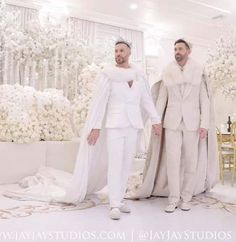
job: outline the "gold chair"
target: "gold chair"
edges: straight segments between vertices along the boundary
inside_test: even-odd
[[[216,128],[218,143],[219,159],[220,165],[219,163],[220,169],[220,179],[222,184],[224,184],[224,175],[225,171],[228,171],[232,172],[232,178],[231,180],[233,181],[235,174],[235,168],[234,155],[234,151],[232,145],[232,137],[230,136],[231,138],[229,142],[227,141],[223,141],[222,134],[218,128]]]
[[[233,151],[233,169],[231,182],[232,186],[233,186],[235,178],[236,172],[236,122],[232,122],[234,123],[231,126],[231,143]]]

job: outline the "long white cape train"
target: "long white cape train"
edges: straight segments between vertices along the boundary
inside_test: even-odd
[[[93,194],[97,192],[106,186],[107,178],[107,159],[106,148],[105,129],[102,127],[100,136],[95,146],[89,146],[87,142],[87,136],[95,124],[99,114],[102,110],[106,110],[106,101],[109,96],[110,81],[112,73],[116,78],[121,76],[112,69],[105,71],[99,79],[99,84],[95,93],[80,141],[80,145],[73,175],[68,173],[50,168],[41,168],[37,174],[33,176],[24,178],[19,184],[25,188],[15,191],[6,191],[4,195],[11,198],[25,200],[54,201],[77,204],[87,199],[98,199]],[[131,198],[143,198],[153,196],[168,196],[168,189],[164,153],[164,147],[160,144],[164,141],[152,134],[151,141],[144,171],[144,178],[142,183],[137,190],[131,191]],[[212,107],[211,114],[211,126],[207,140],[200,142],[200,147],[199,160],[196,177],[196,182],[195,195],[212,188],[216,183],[218,179],[218,164],[214,119],[214,112]],[[149,85],[144,75],[137,70],[137,81],[145,81],[147,89],[149,89]],[[153,87],[153,96],[155,103],[159,92],[159,85],[155,84]],[[209,98],[212,100],[210,90],[208,89]],[[146,120],[144,113],[144,122]],[[121,78],[125,80],[125,76]]]
[[[109,97],[110,80],[119,79],[126,81],[130,81],[129,77],[125,76],[125,72],[120,72],[118,68],[110,67],[105,69],[98,79],[98,84],[94,95],[80,140],[80,145],[75,166],[73,175],[69,173],[47,167],[41,167],[36,175],[24,178],[24,179],[18,183],[24,188],[22,189],[4,192],[4,195],[13,199],[26,200],[54,201],[77,204],[83,201],[87,198],[94,198],[93,194],[105,187],[107,182],[107,171],[108,165],[107,158],[105,132],[106,132],[104,128],[101,129],[100,136],[95,146],[89,146],[87,142],[87,137],[91,130],[95,125],[100,113],[101,112],[106,111],[106,101]],[[147,90],[151,94],[148,82],[143,73],[139,71],[136,67],[132,66],[132,68],[136,75],[136,81],[140,81],[145,82]],[[143,112],[143,118],[145,123],[147,115]]]

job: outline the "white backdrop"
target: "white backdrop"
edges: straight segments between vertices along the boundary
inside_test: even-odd
[[[73,17],[67,19],[68,28],[71,28],[71,33],[76,35],[84,41],[86,45],[102,50],[108,42],[113,42],[120,36],[132,42],[132,61],[141,65],[143,65],[144,56],[143,37],[143,32],[135,30],[119,27],[101,23],[85,20]],[[17,65],[13,59],[15,59],[11,53],[5,54],[4,51],[4,44],[3,47],[3,55],[1,55],[0,66],[0,70],[4,70],[0,72],[0,83],[5,83],[12,84],[16,83],[25,84],[25,79],[27,79],[26,83],[38,89],[43,89],[48,87],[61,88],[65,89],[63,83],[59,85],[53,84],[57,82],[47,83],[45,84],[49,86],[35,84],[35,80],[31,80],[32,68],[21,66],[20,72],[16,67]],[[26,32],[29,26],[28,24],[30,20],[38,19],[38,10],[34,9],[10,5],[7,5],[7,11],[17,11],[19,15],[16,20]],[[39,74],[38,80],[42,82],[46,73]],[[59,69],[56,73],[58,76],[62,76]],[[73,79],[79,78],[76,74]],[[65,84],[69,80],[63,80]],[[57,77],[52,77],[52,79],[57,79]],[[67,92],[63,92],[67,95],[68,97]],[[113,52],[113,49],[110,50]]]

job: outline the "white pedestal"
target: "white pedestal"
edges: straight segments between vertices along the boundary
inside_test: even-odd
[[[4,142],[0,142],[0,184],[4,184],[15,183],[21,179],[26,176],[34,175],[38,170],[40,166],[47,166],[63,170],[68,172],[72,172],[74,167],[79,146],[79,140],[74,140],[72,141],[65,141],[61,142],[47,141],[38,142],[30,144],[20,144]]]
[[[74,140],[72,141],[57,142],[51,141],[52,142],[47,142],[46,165],[47,166],[62,170],[69,172],[73,172],[77,154],[79,147],[79,140]]]
[[[29,175],[33,175],[38,169],[42,165],[46,165],[46,161],[45,157],[46,151],[46,145],[44,142],[40,142],[29,144],[20,144],[4,142],[0,142],[0,184],[14,183],[18,181],[24,177]]]

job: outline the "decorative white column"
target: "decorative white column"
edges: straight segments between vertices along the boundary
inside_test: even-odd
[[[3,80],[3,84],[7,84],[8,78],[8,74],[7,76],[8,72],[7,74],[8,70],[8,56],[9,54],[7,49],[5,50],[4,63],[4,71]]]
[[[48,60],[44,59],[43,64],[44,68],[43,69],[43,81],[42,90],[43,90],[48,87],[48,83],[47,79],[48,75]]]
[[[36,81],[35,83],[36,77],[36,63],[37,62],[33,61],[31,71],[31,86],[35,88],[37,87],[35,85]]]
[[[19,61],[16,62],[15,74],[14,79],[15,77],[15,83],[18,83],[19,85],[19,80],[20,70]]]
[[[69,86],[68,80],[69,82],[68,73],[69,73],[67,68],[69,67],[66,67],[65,72],[65,76],[64,74],[65,78],[63,84],[64,95],[67,97],[68,95],[68,88],[69,90],[68,84]]]
[[[57,88],[57,84],[58,72],[58,48],[56,48],[55,51],[55,59],[54,74],[54,83],[53,87],[56,88]]]
[[[13,53],[9,53],[9,58],[10,60],[8,70],[9,68],[9,82],[7,83],[12,84],[14,84],[15,80],[14,79],[14,73],[15,67],[13,63],[14,63],[13,58]]]
[[[71,30],[71,20],[72,19],[68,18],[68,36],[70,36],[72,31]]]
[[[64,78],[64,63],[65,55],[64,50],[62,47],[61,54],[61,71],[60,75],[61,73],[60,78],[60,88],[64,89],[63,88]]]
[[[74,97],[72,98],[76,98],[77,96],[78,81],[78,69],[79,69],[77,64],[76,69],[75,75],[74,79],[75,77],[74,90]]]
[[[29,65],[28,60],[25,65],[24,74],[24,85],[29,85]]]

